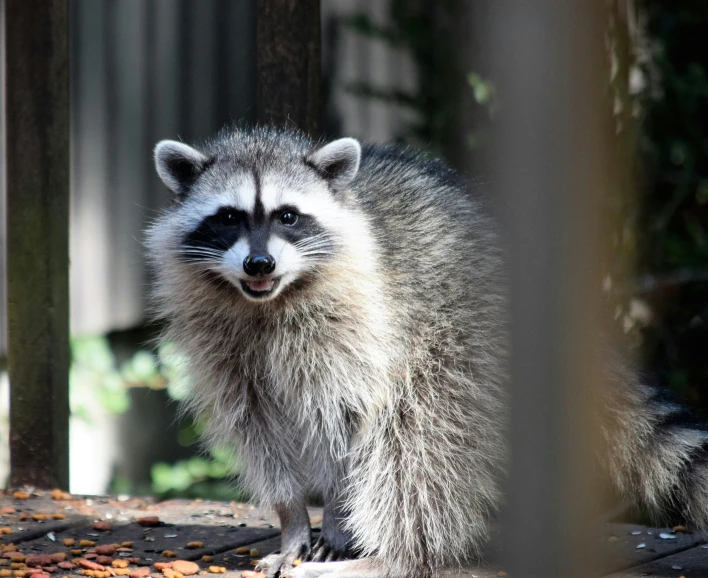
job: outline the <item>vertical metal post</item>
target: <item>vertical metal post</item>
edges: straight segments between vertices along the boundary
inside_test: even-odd
[[[275,124],[299,128],[313,135],[319,132],[322,114],[321,81],[320,11],[319,0],[258,0],[256,4],[257,84],[257,122],[264,124]]]
[[[11,393],[10,414],[10,485],[30,484],[42,487],[68,487],[68,430],[69,414],[68,391],[69,339],[68,304],[69,174],[69,85],[67,0],[5,0],[6,108],[6,151],[8,259],[8,358]]]
[[[600,199],[610,185],[605,161],[608,121],[602,99],[610,78],[603,65],[605,57],[603,3],[560,0],[512,0],[494,4],[489,48],[501,100],[495,156],[495,182],[504,206],[511,267],[512,297],[511,427],[510,431],[511,463],[506,531],[509,574],[528,577],[592,576],[596,541],[592,523],[595,518],[594,442],[599,433],[595,420],[594,393],[600,386],[598,344],[600,333]]]

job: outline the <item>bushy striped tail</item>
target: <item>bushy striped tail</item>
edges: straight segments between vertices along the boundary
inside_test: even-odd
[[[661,386],[651,385],[627,368],[614,372],[610,383],[608,399],[604,402],[603,439],[606,446],[608,468],[613,483],[622,494],[629,497],[659,522],[685,522],[702,529],[708,529],[708,425],[704,423],[671,392]]]

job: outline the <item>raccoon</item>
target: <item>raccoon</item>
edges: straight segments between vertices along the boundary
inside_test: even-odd
[[[363,145],[351,138],[316,143],[294,130],[264,128],[227,130],[199,147],[164,140],[155,147],[156,170],[176,200],[148,229],[146,245],[154,273],[155,314],[166,321],[165,337],[184,355],[191,388],[187,408],[205,421],[206,443],[235,446],[245,467],[240,479],[259,503],[275,507],[282,524],[282,549],[260,561],[267,576],[426,576],[477,554],[487,535],[487,520],[499,506],[505,459],[506,278],[499,231],[476,187],[467,184],[445,164],[406,147]],[[668,401],[654,388],[642,386],[634,372],[616,371],[603,421],[607,470],[618,488],[659,512],[680,503],[680,512],[702,525],[708,524],[708,436],[680,406]],[[321,536],[313,545],[305,501],[313,492],[322,495],[325,504]],[[308,561],[293,567],[296,558]]]

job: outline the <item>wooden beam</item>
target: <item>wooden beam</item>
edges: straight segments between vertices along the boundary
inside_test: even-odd
[[[509,510],[505,526],[507,567],[510,575],[530,577],[593,576],[598,558],[594,527],[599,514],[595,461],[599,429],[595,396],[602,386],[599,336],[603,333],[600,300],[602,242],[601,201],[613,182],[609,173],[610,109],[605,95],[610,77],[605,65],[604,3],[598,2],[569,2],[565,0],[511,0],[494,4],[489,49],[501,102],[494,162],[495,183],[503,210],[510,255],[512,337],[510,443],[512,457],[507,502]]]
[[[319,0],[258,0],[256,4],[257,86],[257,119],[260,124],[274,124],[299,128],[314,136],[319,133],[322,115],[321,80],[320,11]]]
[[[69,446],[68,441],[69,415],[68,386],[69,351],[68,290],[69,245],[69,88],[67,0],[5,0],[7,205],[8,297],[8,357],[11,394],[10,405],[10,486],[29,484],[40,487],[68,487]]]

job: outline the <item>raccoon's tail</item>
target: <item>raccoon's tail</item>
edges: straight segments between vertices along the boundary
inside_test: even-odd
[[[616,367],[611,379],[609,397],[604,404],[603,434],[610,477],[618,490],[659,521],[674,523],[679,521],[688,523],[702,529],[708,529],[708,426],[666,389],[655,385],[650,385],[636,373],[626,368],[618,371]]]

